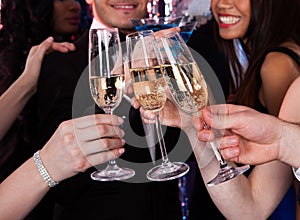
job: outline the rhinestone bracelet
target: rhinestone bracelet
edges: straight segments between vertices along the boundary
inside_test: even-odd
[[[35,164],[37,167],[40,173],[40,174],[48,185],[49,187],[53,187],[57,185],[60,182],[56,182],[55,179],[54,181],[44,166],[40,157],[39,151],[38,150],[35,154],[34,152],[34,156],[33,156]]]

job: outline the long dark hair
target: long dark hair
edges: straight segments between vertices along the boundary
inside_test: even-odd
[[[4,0],[2,7],[2,22],[4,27],[0,32],[0,94],[1,96],[20,75],[23,71],[28,54],[31,47],[40,43],[50,35],[53,9],[53,0]],[[34,124],[34,122],[25,119],[29,112],[33,112],[26,107],[16,120],[14,124],[0,142],[0,182],[8,175],[32,153],[29,149],[30,143],[29,145],[32,129],[26,125]]]
[[[235,94],[233,102],[253,107],[256,105],[259,89],[261,85],[260,70],[261,64],[266,52],[272,48],[278,46],[282,43],[288,41],[292,41],[299,45],[300,45],[300,0],[251,0],[251,19],[250,24],[244,39],[239,39],[242,46],[249,61],[249,65],[244,75],[243,74],[242,67],[235,52],[233,40],[223,40],[217,33],[216,36],[224,49],[230,63],[235,76],[239,79],[241,83],[235,92],[233,85],[231,85],[231,91],[236,93]]]
[[[50,28],[53,8],[53,0],[7,0],[3,2],[2,13],[2,20],[4,28],[0,32],[0,63],[1,61],[0,70],[0,94],[2,94],[16,79],[22,72],[24,67],[27,56],[31,47],[38,44],[51,34]]]

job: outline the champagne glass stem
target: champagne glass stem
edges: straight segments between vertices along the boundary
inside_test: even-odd
[[[170,162],[168,158],[164,140],[163,138],[163,134],[161,126],[159,119],[159,114],[160,113],[156,112],[155,122],[156,126],[156,130],[161,153],[162,157],[162,163],[159,165],[149,170],[147,174],[148,179],[152,180],[153,181],[164,181],[173,179],[178,178],[186,174],[189,170],[189,166],[186,164],[182,162]]]
[[[215,141],[211,141],[213,142],[210,142],[212,148],[217,159],[219,163],[221,168],[226,167],[227,165],[227,163],[223,158],[219,150],[219,147],[218,147],[216,142]]]
[[[116,163],[117,162],[113,159],[114,160],[109,160],[108,165],[112,167],[117,166]]]
[[[155,122],[157,135],[159,144],[160,146],[161,156],[162,154],[163,165],[167,164],[169,163],[169,159],[168,158],[166,149],[164,140],[163,135],[161,124],[159,120],[159,112],[156,112]]]
[[[114,159],[111,160],[110,161],[109,159],[108,164],[106,169],[109,170],[107,169],[111,170],[115,169],[119,169],[118,165],[116,164],[116,160]],[[104,110],[105,114],[107,114],[112,115],[113,113],[113,112],[112,108],[107,108]]]
[[[218,146],[216,142],[214,141],[210,141],[212,142],[209,142],[216,157],[219,163],[221,168],[223,168],[227,166],[228,165],[226,161],[224,159],[221,154]],[[203,120],[204,128],[209,129],[211,128],[206,124],[205,120],[204,122]]]

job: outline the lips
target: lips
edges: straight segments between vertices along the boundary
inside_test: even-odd
[[[218,18],[219,19],[220,27],[221,27],[225,28],[236,24],[242,19],[238,16],[228,15],[219,15]]]
[[[74,25],[78,25],[80,22],[80,17],[73,17],[65,19],[71,24]]]

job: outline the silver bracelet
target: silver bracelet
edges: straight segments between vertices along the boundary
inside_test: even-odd
[[[41,175],[45,181],[48,185],[49,187],[53,187],[57,185],[58,184],[60,183],[52,179],[52,178],[44,166],[41,160],[40,155],[38,150],[35,154],[34,152],[34,156],[33,156],[35,164],[37,167]]]

